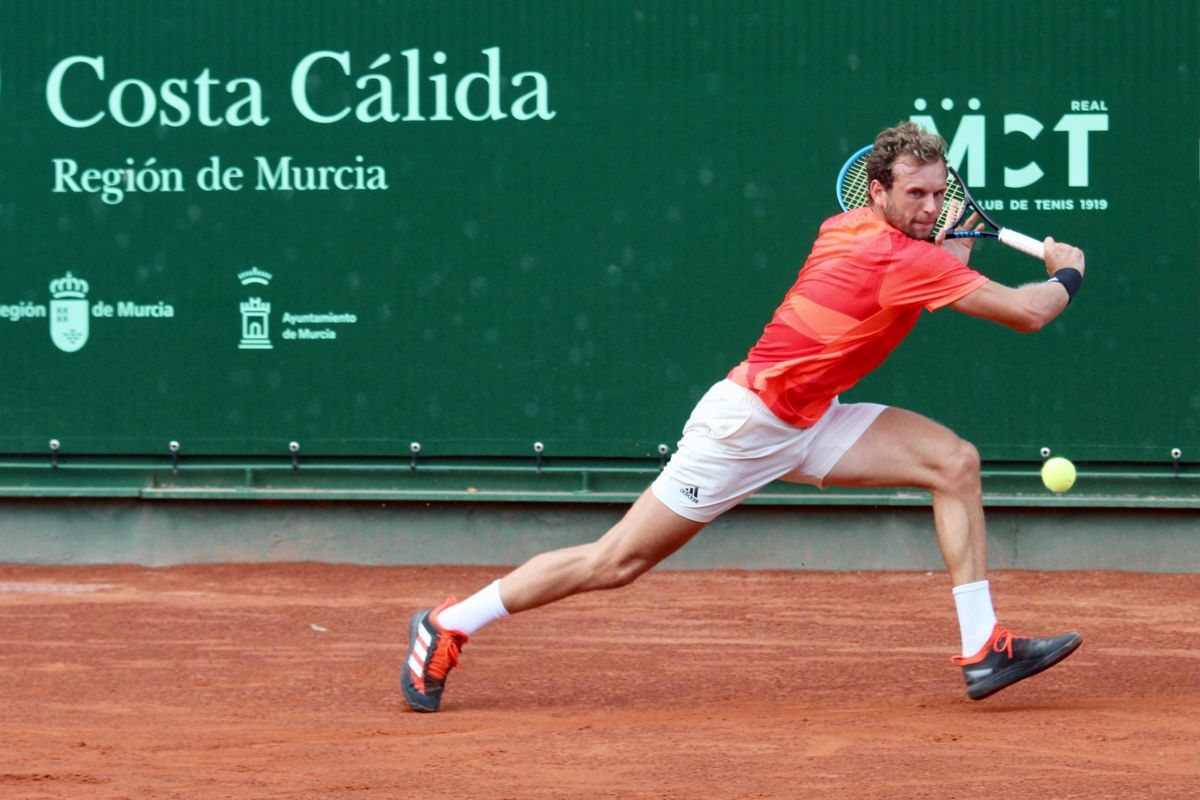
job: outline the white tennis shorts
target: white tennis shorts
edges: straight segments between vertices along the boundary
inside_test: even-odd
[[[887,407],[872,403],[841,404],[836,400],[816,424],[808,428],[797,428],[777,418],[755,393],[727,379],[716,383],[699,401],[686,424],[677,450],[651,487],[656,497],[676,513],[695,521],[708,523],[772,481],[778,480],[822,486],[827,474]]]

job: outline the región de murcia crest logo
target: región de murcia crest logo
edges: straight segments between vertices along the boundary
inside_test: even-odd
[[[50,281],[49,288],[52,295],[49,318],[51,340],[61,350],[68,353],[78,351],[86,344],[89,334],[89,312],[87,298],[89,287],[87,281],[74,276],[69,271],[63,277]]]

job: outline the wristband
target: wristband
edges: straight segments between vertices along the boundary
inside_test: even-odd
[[[1057,282],[1064,286],[1068,294],[1068,306],[1081,285],[1083,278],[1082,274],[1077,270],[1073,268],[1064,268],[1056,271],[1053,276],[1049,279],[1049,282]]]

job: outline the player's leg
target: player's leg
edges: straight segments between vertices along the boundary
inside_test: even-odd
[[[541,553],[460,603],[452,598],[438,608],[416,613],[410,622],[410,651],[401,672],[401,688],[409,706],[418,711],[437,711],[448,672],[458,665],[460,649],[474,632],[489,622],[510,614],[528,610],[577,593],[626,585],[683,546],[705,523],[694,521],[673,512],[648,488],[618,523],[595,542]]]
[[[951,578],[964,655],[974,653],[988,641],[996,623],[987,576],[987,543],[983,511],[979,457],[975,448],[947,428],[916,413],[890,407],[883,412],[826,476],[825,484],[853,486],[907,486],[930,491],[938,541]]]
[[[536,555],[500,580],[499,591],[501,599],[508,613],[519,613],[582,592],[620,587],[626,585],[686,544],[705,525],[678,515],[662,503],[648,488],[618,523],[595,542]]]
[[[788,445],[802,433],[776,419],[753,393],[725,379],[717,383],[700,399],[687,422],[677,452],[649,489],[638,499],[619,522],[595,542],[537,555],[502,579],[484,597],[510,614],[528,610],[579,592],[624,586],[681,547],[707,523],[789,469]],[[444,618],[462,622],[468,635],[476,629],[472,597],[448,610]]]
[[[978,700],[1044,670],[1070,655],[1082,642],[1077,632],[1044,638],[1016,637],[996,623],[986,576],[987,560],[986,534],[983,511],[979,456],[975,448],[945,427],[912,412],[891,408],[883,412],[824,478],[825,485],[862,486],[902,486],[928,489],[931,494],[938,541],[953,582],[963,644],[962,655],[954,658],[954,663],[962,667],[969,697]]]
[[[986,578],[987,546],[982,501],[979,457],[975,448],[945,427],[918,414],[897,408],[887,408],[825,476],[824,484],[857,487],[913,487],[930,490],[938,541],[953,583],[959,585],[980,581]]]
[[[414,709],[431,711],[437,709],[447,671],[458,664],[458,648],[481,627],[508,614],[529,610],[577,593],[626,585],[687,543],[704,525],[764,485],[786,473],[795,464],[789,448],[798,443],[804,433],[777,420],[749,390],[722,380],[701,398],[688,421],[677,452],[652,485],[611,529],[591,544],[565,548],[538,555],[459,603],[452,599],[439,608],[415,614],[410,632],[410,652],[400,680],[407,700]]]

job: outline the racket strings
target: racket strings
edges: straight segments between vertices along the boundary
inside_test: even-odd
[[[952,229],[963,222],[966,217],[970,212],[970,207],[966,200],[965,190],[962,185],[951,172],[947,177],[947,188],[943,200],[942,209],[934,225],[933,234],[935,235],[948,225]],[[955,215],[954,219],[949,218],[952,211]]]
[[[868,206],[868,187],[869,183],[866,166],[866,157],[864,156],[857,160],[845,170],[839,190],[843,208],[847,210]]]

